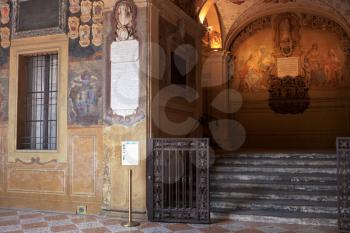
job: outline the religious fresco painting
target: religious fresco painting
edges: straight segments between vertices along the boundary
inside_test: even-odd
[[[0,4],[0,67],[4,65],[7,65],[9,57],[10,44],[11,36],[11,9],[12,5],[10,1],[2,1]]]
[[[101,123],[102,111],[102,80],[101,73],[102,62],[98,61],[90,61],[88,62],[76,62],[70,63],[69,78],[70,76],[69,84],[68,103],[69,107],[68,114],[68,120],[69,124],[84,125],[95,125]]]
[[[70,57],[79,59],[80,58],[102,58],[103,27],[103,12],[104,4],[102,0],[69,0],[69,7],[67,24],[68,34],[70,40],[69,47]]]
[[[316,17],[306,15],[288,14],[288,13],[265,19],[261,19],[251,24],[249,32],[244,35],[239,35],[237,42],[233,47],[235,62],[234,87],[241,91],[253,92],[258,91],[265,91],[269,89],[271,82],[271,78],[279,76],[279,62],[286,58],[290,62],[292,58],[296,63],[294,77],[298,76],[303,78],[308,89],[326,89],[339,87],[344,84],[344,74],[347,72],[344,67],[347,67],[346,55],[344,51],[348,51],[345,46],[349,39],[334,22],[326,19],[320,20]],[[330,27],[329,25],[337,29],[324,30],[325,26]],[[262,27],[256,26],[260,24]],[[281,78],[288,75],[283,75]]]

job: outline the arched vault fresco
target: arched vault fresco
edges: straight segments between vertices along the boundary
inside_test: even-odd
[[[222,22],[222,33],[225,50],[231,44],[233,39],[231,36],[243,29],[247,24],[260,17],[273,13],[279,13],[287,11],[304,11],[324,16],[333,20],[343,27],[345,31],[350,32],[349,28],[350,22],[350,1],[338,0],[251,0],[247,1],[241,0],[198,0],[196,9],[201,11],[202,16],[198,17],[204,20],[210,8],[216,3]]]
[[[341,26],[334,21],[323,16],[308,13],[294,12],[284,12],[282,13],[269,15],[261,17],[253,21],[238,34],[230,47],[235,60],[234,88],[244,92],[250,92],[267,91],[271,92],[271,88],[277,85],[279,87],[287,81],[280,84],[274,81],[284,80],[287,76],[304,84],[300,86],[312,90],[330,90],[340,87],[344,88],[349,86],[350,61],[345,58],[350,56],[350,40],[348,35]],[[285,68],[284,62],[288,62],[289,68]],[[288,97],[292,92],[288,85]]]

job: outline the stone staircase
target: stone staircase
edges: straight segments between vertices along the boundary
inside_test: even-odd
[[[336,168],[337,162],[335,154],[327,153],[310,154],[292,153],[241,153],[233,155],[218,158],[211,170],[210,184],[211,188],[210,201],[211,199],[211,218],[232,219],[244,221],[258,221],[315,225],[337,225],[337,189]]]

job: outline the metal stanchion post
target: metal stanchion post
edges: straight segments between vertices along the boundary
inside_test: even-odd
[[[123,226],[126,227],[134,227],[140,225],[140,223],[132,221],[132,171],[133,170],[129,169],[129,209],[128,218],[128,222],[124,222],[120,224]]]

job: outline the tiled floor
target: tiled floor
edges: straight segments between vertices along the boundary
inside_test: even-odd
[[[190,233],[224,233],[228,232],[239,233],[337,233],[336,228],[330,227],[291,225],[239,222],[227,221],[209,225],[175,224],[143,222],[139,227],[129,229],[125,228],[120,225],[120,220],[97,216],[82,216],[52,213],[29,211],[0,209],[0,232],[13,233],[34,233],[55,232],[74,233],[78,232],[87,233],[127,232],[138,233],[158,233],[167,232]]]

